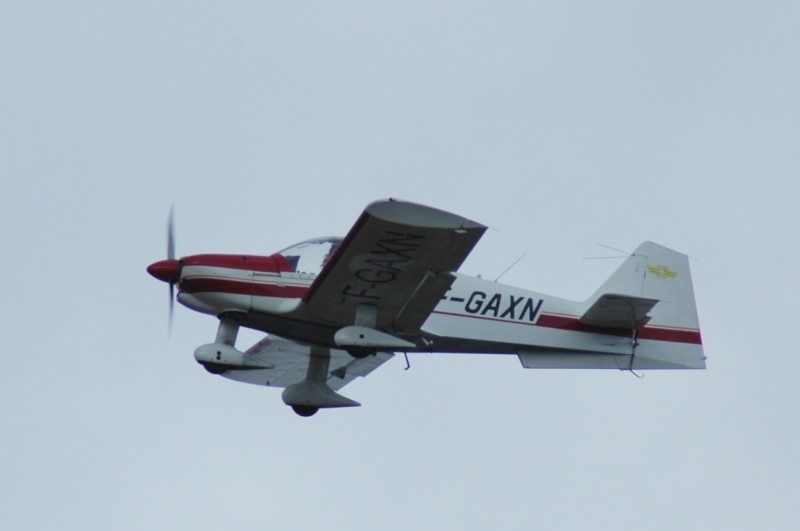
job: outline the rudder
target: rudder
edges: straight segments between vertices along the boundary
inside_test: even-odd
[[[705,368],[705,362],[688,256],[652,242],[644,242],[634,252],[611,276],[587,302],[590,306],[609,294],[627,296],[658,301],[648,312],[649,320],[637,331],[637,346],[631,368]]]

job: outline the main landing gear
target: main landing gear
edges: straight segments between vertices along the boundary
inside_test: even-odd
[[[320,407],[301,405],[292,405],[292,410],[298,415],[302,417],[310,417],[317,413]]]

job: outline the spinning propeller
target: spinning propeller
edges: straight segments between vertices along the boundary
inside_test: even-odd
[[[169,325],[171,330],[174,308],[174,285],[180,281],[181,265],[179,260],[175,259],[174,215],[174,208],[171,208],[168,219],[167,230],[167,259],[156,262],[150,265],[147,269],[148,273],[160,280],[169,283],[170,300],[169,309]]]

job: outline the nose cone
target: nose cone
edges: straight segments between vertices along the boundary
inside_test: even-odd
[[[173,259],[169,259],[156,262],[150,265],[147,269],[148,273],[159,280],[173,284],[178,282],[180,278],[180,261]]]

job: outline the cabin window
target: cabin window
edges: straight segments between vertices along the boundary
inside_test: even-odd
[[[342,240],[340,237],[325,237],[304,241],[283,250],[278,253],[289,265],[291,272],[303,275],[317,276],[320,272]]]

